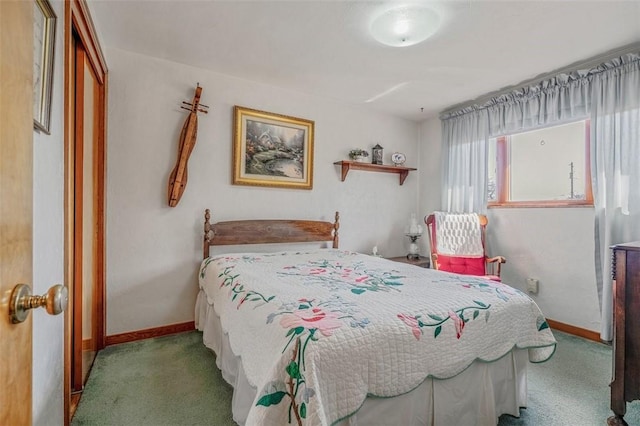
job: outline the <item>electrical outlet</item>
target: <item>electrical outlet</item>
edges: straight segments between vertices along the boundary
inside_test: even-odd
[[[537,294],[538,292],[538,287],[539,283],[537,279],[533,278],[528,278],[526,279],[527,291],[530,293]]]

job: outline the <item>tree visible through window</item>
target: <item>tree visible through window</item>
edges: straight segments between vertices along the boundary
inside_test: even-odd
[[[488,183],[487,187],[489,206],[528,206],[593,205],[590,172],[589,143],[589,120],[576,122],[494,138],[489,141],[488,174]]]

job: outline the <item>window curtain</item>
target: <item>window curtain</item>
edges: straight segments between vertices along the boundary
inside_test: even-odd
[[[447,211],[482,212],[486,209],[486,167],[488,138],[581,119],[590,118],[592,182],[595,208],[595,264],[598,292],[602,313],[601,338],[609,341],[612,337],[612,284],[610,274],[610,245],[640,239],[640,92],[640,53],[629,53],[592,68],[563,73],[499,95],[481,103],[468,106],[460,110],[441,114],[443,134],[443,186],[442,209]]]
[[[486,109],[461,112],[455,119],[443,121],[443,177],[444,189],[442,193],[442,205],[444,211],[463,213],[484,212],[487,204],[487,193],[486,189],[487,171],[488,116]]]
[[[492,137],[574,120],[587,118],[589,109],[590,98],[589,71],[576,71],[571,73],[558,75],[530,86],[524,87],[491,99],[481,105],[473,105],[457,111],[442,114],[443,172],[442,180],[443,184],[442,209],[446,211],[461,212],[485,212],[487,203],[487,173],[486,168],[488,139]]]
[[[640,240],[640,54],[616,60],[603,65],[603,70],[593,81],[593,96],[591,114],[591,148],[592,180],[594,193],[595,221],[596,275],[602,316],[601,325],[601,339],[608,341],[613,339],[613,307],[610,246],[621,243]]]

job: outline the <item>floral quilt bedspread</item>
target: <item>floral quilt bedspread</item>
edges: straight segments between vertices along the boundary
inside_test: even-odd
[[[514,348],[529,348],[530,362],[544,362],[552,356],[556,342],[538,306],[524,293],[504,284],[474,277],[450,274],[347,251],[324,249],[315,251],[250,254],[233,254],[211,257],[203,261],[199,274],[201,287],[220,318],[223,331],[227,333],[233,352],[241,357],[247,379],[258,391],[247,421],[247,425],[330,425],[356,412],[368,395],[387,397],[403,394],[415,388],[429,376],[442,379],[456,376],[476,360],[491,361],[499,359]]]

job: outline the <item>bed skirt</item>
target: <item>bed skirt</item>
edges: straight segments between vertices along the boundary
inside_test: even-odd
[[[483,426],[495,426],[500,415],[507,414],[519,417],[519,409],[526,406],[528,353],[526,349],[513,351],[493,363],[476,362],[457,376],[444,380],[428,378],[411,392],[391,398],[368,397],[358,411],[351,416],[336,423],[337,426],[385,426],[393,424],[428,426],[460,424]],[[240,358],[232,352],[227,335],[222,331],[219,318],[214,309],[207,301],[205,294],[201,289],[196,300],[195,315],[196,328],[203,332],[203,343],[216,354],[216,365],[221,371],[223,377],[234,389],[232,404],[233,420],[243,426],[255,399],[256,390],[246,379]]]

